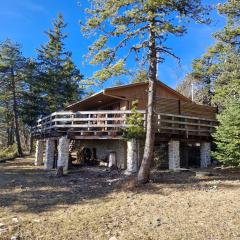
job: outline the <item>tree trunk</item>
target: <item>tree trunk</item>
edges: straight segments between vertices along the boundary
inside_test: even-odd
[[[18,113],[17,106],[16,93],[16,89],[14,73],[13,68],[11,72],[12,76],[12,86],[13,102],[13,110],[15,126],[15,133],[17,146],[18,156],[22,157],[23,155],[21,144],[19,130]]]
[[[146,129],[146,137],[144,151],[143,158],[140,169],[138,173],[138,182],[141,183],[145,183],[149,181],[151,162],[153,154],[154,145],[155,137],[155,114],[156,92],[156,85],[157,77],[156,79],[157,69],[157,55],[155,37],[154,27],[155,25],[155,21],[154,18],[151,22],[150,27],[149,51],[149,62],[150,60],[149,69],[149,77],[148,96],[147,117],[146,122],[147,120]]]
[[[33,153],[33,138],[32,133],[30,133],[29,146],[29,154],[32,155]],[[31,130],[32,132],[32,129]]]
[[[10,137],[11,132],[10,128],[7,128],[7,145],[5,146],[9,147],[11,144],[11,135]]]

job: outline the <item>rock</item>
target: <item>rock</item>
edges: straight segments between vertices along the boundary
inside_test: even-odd
[[[18,236],[13,236],[12,235],[11,240],[19,240],[21,238]]]
[[[109,240],[117,240],[117,238],[113,236],[114,237],[109,238]]]
[[[5,224],[1,223],[0,224],[0,228],[6,227],[5,226]]]
[[[5,224],[1,223],[0,224],[0,233],[4,233],[8,231],[8,228]]]
[[[155,223],[154,226],[155,227],[157,227],[161,226],[161,219],[159,218],[157,218]]]
[[[210,172],[203,171],[199,171],[195,173],[196,175],[196,177],[201,177],[208,176],[212,176],[214,175]]]
[[[13,219],[12,217],[12,222],[14,223],[18,223],[19,222],[18,218],[14,217]]]

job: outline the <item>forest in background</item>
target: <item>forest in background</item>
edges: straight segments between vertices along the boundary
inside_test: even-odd
[[[0,158],[16,156],[23,156],[23,151],[32,153],[33,149],[33,140],[31,136],[31,128],[35,126],[38,118],[49,114],[55,111],[62,110],[65,106],[82,98],[83,90],[81,82],[83,77],[80,71],[74,63],[72,59],[72,53],[66,50],[64,41],[67,36],[64,32],[66,25],[63,17],[60,13],[56,20],[54,20],[52,30],[47,31],[48,42],[37,49],[37,58],[35,59],[24,57],[21,51],[21,46],[10,39],[3,41],[0,45],[0,131],[0,148],[2,151]]]
[[[1,43],[0,48],[0,131],[1,135],[0,144],[0,148],[5,150],[6,155],[11,154],[16,150],[15,154],[21,156],[23,153],[23,149],[32,152],[31,128],[35,125],[36,121],[39,117],[64,108],[67,105],[82,98],[83,94],[82,74],[73,62],[70,52],[65,49],[64,40],[67,36],[62,32],[66,26],[62,14],[53,22],[53,29],[46,33],[49,39],[47,43],[39,48],[36,60],[27,58],[22,55],[20,45],[11,40],[7,40]],[[229,0],[224,4],[218,6],[218,12],[227,19],[226,25],[221,31],[214,33],[215,42],[202,57],[193,61],[193,68],[192,72],[188,74],[178,86],[177,90],[181,93],[191,98],[191,89],[194,85],[194,101],[198,103],[205,104],[218,107],[219,111],[218,119],[220,124],[214,136],[217,147],[214,157],[224,163],[239,166],[240,162],[240,84],[239,48],[240,44],[240,2]],[[90,53],[95,54],[95,59],[90,63],[98,65],[109,57],[108,52],[97,55],[94,49],[90,49]],[[124,65],[120,60],[116,65],[112,66],[111,72],[117,76],[126,73],[120,68]],[[108,78],[113,76],[108,76],[106,70],[95,73],[94,77],[104,81]],[[141,71],[132,81],[145,81],[149,74]],[[168,24],[166,30],[176,34],[180,34],[180,29],[170,29]],[[118,28],[118,35],[122,34],[123,30]],[[94,28],[94,24],[88,26]],[[160,51],[168,51],[167,48]],[[99,42],[100,46],[104,42]]]
[[[218,5],[218,10],[219,14],[226,18],[226,24],[223,29],[213,34],[213,38],[215,39],[215,44],[208,49],[201,58],[194,60],[192,66],[192,72],[189,73],[177,87],[177,90],[184,95],[190,98],[192,97],[192,87],[193,91],[194,101],[201,104],[218,107],[218,117],[219,125],[214,135],[213,135],[217,150],[212,154],[216,159],[225,164],[230,165],[240,166],[240,60],[240,1],[229,1],[222,5]]]

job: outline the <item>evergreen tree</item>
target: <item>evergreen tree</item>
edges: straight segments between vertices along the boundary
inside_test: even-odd
[[[219,125],[215,134],[214,135],[215,141],[217,145],[217,149],[213,154],[214,157],[225,165],[240,166],[240,97],[239,100],[228,103],[227,107],[218,117]]]
[[[218,5],[219,14],[227,17],[227,23],[223,30],[218,31],[214,35],[216,42],[214,46],[208,49],[207,53],[200,59],[193,62],[193,71],[190,75],[194,76],[206,91],[203,91],[203,99],[206,99],[205,103],[215,104],[219,107],[220,113],[218,116],[219,121],[219,125],[214,136],[217,147],[217,151],[214,152],[214,156],[220,161],[226,164],[239,165],[239,157],[240,153],[239,140],[239,131],[240,87],[240,63],[239,65],[240,53],[240,2],[233,0],[227,0],[226,3]]]
[[[220,66],[221,70],[215,83],[215,93],[213,99],[214,103],[216,103],[219,107],[220,111],[228,107],[229,102],[233,101],[237,101],[240,97],[240,63],[239,61],[240,57],[240,53],[230,51],[226,53],[226,55],[223,61],[219,63],[219,68]]]
[[[227,23],[223,30],[218,32],[214,35],[218,42],[215,45],[216,52],[218,52],[219,60],[219,69],[221,69],[215,83],[215,89],[214,102],[215,102],[224,109],[227,105],[229,101],[229,98],[239,98],[240,90],[240,67],[239,63],[240,51],[240,5],[239,1],[228,0],[225,4],[219,5],[219,13],[227,17]]]
[[[77,68],[72,61],[71,52],[65,50],[65,45],[64,41],[67,36],[63,31],[66,26],[63,16],[59,14],[57,19],[53,23],[53,29],[46,32],[49,39],[48,43],[44,45],[38,50],[38,58],[40,66],[41,82],[42,97],[43,115],[49,114],[55,111],[61,110],[67,105],[79,99],[81,94],[80,83],[82,76]]]
[[[192,88],[194,83],[195,85],[195,80],[191,74],[187,74],[181,82],[177,84],[176,90],[183,95],[189,98],[190,99],[192,99]],[[194,101],[197,103],[199,103],[199,100],[195,98],[197,97],[195,95],[194,97]]]
[[[187,74],[185,78],[178,84],[176,89],[181,93],[187,97],[191,98],[192,86],[194,93],[193,100],[197,103],[212,106],[216,105],[212,102],[214,94],[214,84],[219,73],[219,67],[217,63],[216,48],[209,48],[208,52],[198,59],[195,59],[192,64],[192,68],[193,68],[192,72]]]
[[[41,76],[39,72],[39,64],[33,60],[31,59],[27,59],[25,67],[22,72],[24,81],[23,85],[24,91],[22,95],[22,101],[20,107],[20,109],[21,119],[25,129],[25,132],[28,131],[30,136],[30,142],[29,149],[30,155],[33,151],[33,140],[31,132],[32,132],[32,128],[36,125],[37,120],[41,115],[43,111],[44,113],[44,108],[41,93],[42,93]]]
[[[146,70],[138,70],[132,80],[132,83],[146,82],[148,81],[148,77],[147,72]]]
[[[113,0],[91,0],[91,9],[87,9],[88,18],[82,30],[86,35],[93,34],[98,35],[98,39],[89,49],[89,56],[92,64],[100,65],[104,67],[95,73],[92,77],[98,81],[103,82],[112,77],[121,75],[126,73],[125,62],[132,53],[136,54],[139,59],[141,56],[141,62],[145,62],[148,68],[148,79],[149,83],[148,96],[147,122],[146,131],[146,137],[143,160],[138,175],[138,181],[143,183],[149,181],[149,176],[155,136],[155,114],[157,71],[157,63],[162,62],[165,54],[174,56],[171,50],[164,44],[169,35],[180,36],[187,32],[185,24],[187,20],[192,19],[197,22],[206,22],[205,16],[206,12],[202,5],[200,0],[174,1],[176,0],[121,0],[117,1]],[[123,48],[127,54],[121,58],[119,52]]]
[[[0,102],[5,103],[5,111],[6,109],[5,121],[8,120],[14,123],[15,135],[17,145],[18,155],[21,156],[23,155],[20,139],[19,126],[19,105],[21,100],[22,88],[22,76],[21,72],[25,65],[25,60],[20,51],[20,46],[17,44],[9,40],[7,40],[0,44],[0,83],[1,87]],[[10,120],[11,116],[13,118]]]

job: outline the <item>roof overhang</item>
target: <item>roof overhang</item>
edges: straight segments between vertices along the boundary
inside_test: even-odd
[[[105,89],[86,98],[82,100],[72,104],[66,107],[66,110],[78,111],[85,110],[91,110],[108,104],[118,99],[125,100],[129,100],[131,99],[124,98],[113,94],[114,90],[116,90],[124,88],[128,88],[137,86],[142,85],[148,85],[148,82],[142,82],[138,83],[134,83],[130,84],[111,87]],[[172,93],[177,96],[182,100],[185,101],[190,102],[192,101],[188,98],[184,96],[175,90],[169,87],[165,84],[157,80],[157,84],[161,87]]]
[[[119,98],[119,97],[106,94],[104,89],[103,91],[99,92],[88,97],[82,100],[70,105],[66,107],[66,110],[78,111],[91,110],[96,110],[96,109],[105,105],[107,105],[115,101],[116,99],[116,102]]]

